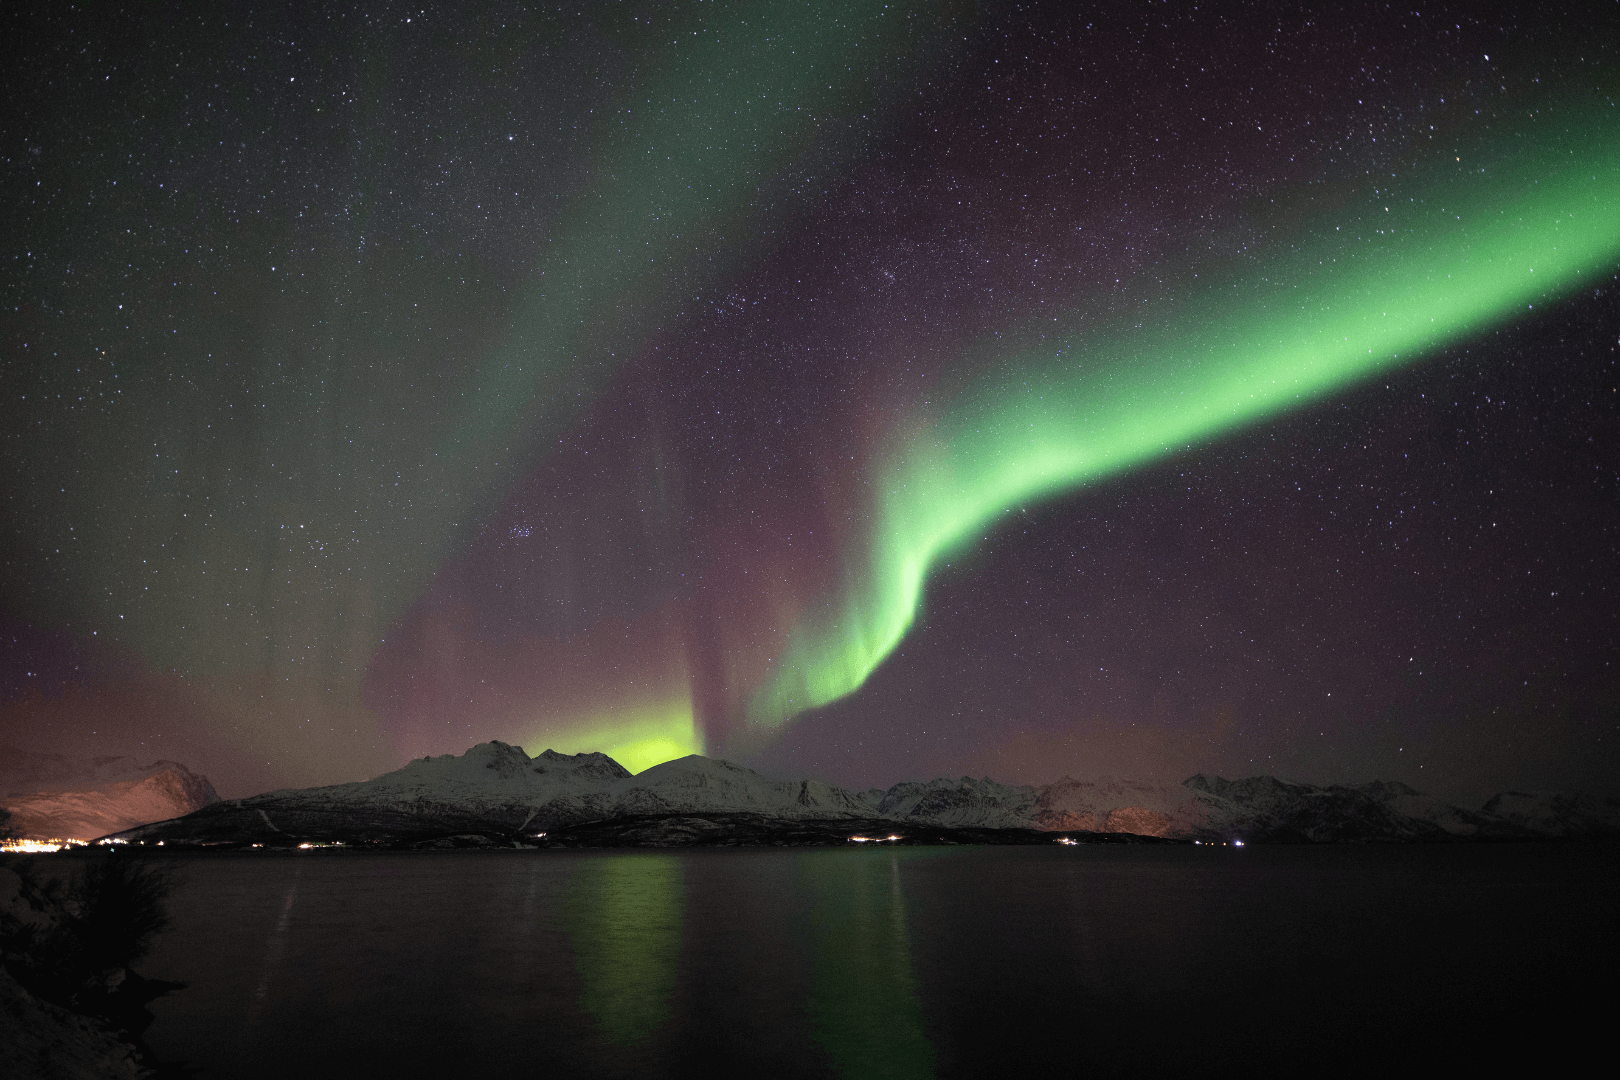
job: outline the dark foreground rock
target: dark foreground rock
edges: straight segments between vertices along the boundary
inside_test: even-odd
[[[148,1003],[181,985],[142,977],[127,965],[143,951],[142,941],[165,925],[161,910],[163,877],[131,855],[102,852],[60,856],[82,863],[78,877],[66,883],[57,876],[35,877],[38,856],[19,857],[0,867],[0,1077],[25,1078],[154,1078],[182,1073],[157,1061],[140,1037],[153,1020]],[[113,858],[131,873],[97,873],[95,864]]]
[[[136,1042],[101,1018],[77,1013],[37,997],[18,982],[4,967],[0,967],[0,1075],[17,1080],[40,1078],[83,1080],[141,1080],[155,1075]]]

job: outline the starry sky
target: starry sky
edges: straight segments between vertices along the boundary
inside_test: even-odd
[[[352,780],[493,738],[539,750],[605,750],[635,770],[691,752],[857,787],[964,773],[1023,783],[1111,775],[1178,781],[1196,771],[1322,782],[1387,778],[1467,802],[1510,787],[1613,792],[1620,783],[1620,351],[1620,10],[1610,3],[1499,12],[1483,6],[933,3],[774,0],[731,4],[75,6],[7,7],[0,270],[0,742],[30,750],[175,758],[210,776],[224,795]]]

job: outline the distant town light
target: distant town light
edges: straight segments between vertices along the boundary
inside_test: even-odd
[[[72,841],[55,838],[42,840],[32,839],[21,839],[0,841],[0,851],[11,853],[49,853],[61,850],[72,845]]]

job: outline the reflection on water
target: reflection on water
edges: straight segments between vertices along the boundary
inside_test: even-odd
[[[649,1036],[669,1020],[682,940],[683,868],[680,856],[640,852],[599,856],[583,863],[575,874],[565,917],[583,986],[579,1007],[594,1018],[609,1043],[629,1043]]]
[[[1607,998],[1569,988],[1606,984],[1620,943],[1620,847],[1568,845],[1210,849],[1203,848],[1038,848],[668,852],[475,852],[192,857],[170,905],[175,924],[141,965],[142,974],[189,985],[155,1002],[148,1041],[163,1059],[188,1062],[200,1080],[270,1080],[293,1076],[548,1076],[636,1080],[687,1075],[803,1080],[833,1077],[1134,1076],[1463,1070],[1497,1061],[1509,1047],[1534,1049],[1547,1073],[1608,1031]]]
[[[911,1078],[933,1076],[934,1049],[924,1032],[924,1019],[916,991],[900,862],[896,851],[853,852],[834,850],[801,855],[801,882],[814,897],[811,920],[815,972],[811,1008],[819,1038],[840,1075],[851,1077]]]
[[[253,996],[253,1002],[249,1010],[248,1022],[250,1026],[256,1022],[270,988],[272,980],[285,955],[287,935],[298,887],[298,873],[302,868],[301,864],[296,868],[292,883],[288,885],[281,911],[274,928],[266,943],[265,956],[260,979]]]

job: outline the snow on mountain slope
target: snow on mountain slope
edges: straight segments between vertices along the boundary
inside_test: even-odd
[[[402,768],[367,781],[312,789],[290,789],[272,794],[286,796],[294,793],[343,801],[354,800],[400,801],[426,798],[437,800],[452,792],[459,798],[503,803],[515,798],[528,798],[594,791],[632,774],[607,755],[599,753],[564,755],[548,749],[532,760],[521,748],[493,740],[470,748],[464,755],[447,755],[413,760]]]
[[[776,782],[729,762],[693,756],[664,763],[635,776],[601,752],[567,755],[548,750],[532,759],[520,748],[496,741],[472,746],[465,754],[416,759],[398,770],[366,781],[308,789],[286,789],[220,804],[203,813],[125,833],[127,839],[188,838],[213,842],[263,842],[293,836],[313,839],[342,836],[373,839],[399,839],[454,831],[534,834],[553,827],[626,815],[690,812],[751,812],[778,818],[870,817],[871,810],[850,793],[818,781]]]
[[[1508,838],[1520,833],[1531,836],[1537,831],[1515,821],[1508,815],[1483,811],[1473,811],[1457,807],[1398,782],[1374,781],[1357,787],[1360,791],[1404,817],[1429,822],[1455,837],[1487,837]]]
[[[0,746],[0,796],[13,795],[100,790],[110,784],[142,780],[166,768],[186,768],[173,761],[163,760],[143,764],[135,758],[120,756],[104,756],[80,758],[62,754],[27,751],[13,746]]]
[[[394,842],[463,833],[516,837],[581,823],[637,816],[744,813],[779,821],[880,818],[950,828],[1018,828],[1051,831],[1100,831],[1192,839],[1247,839],[1302,842],[1500,838],[1593,830],[1612,807],[1548,802],[1551,797],[1499,796],[1526,824],[1493,811],[1467,811],[1397,783],[1315,786],[1265,776],[1231,780],[1199,774],[1178,785],[1108,778],[1082,782],[1067,777],[1049,786],[1005,785],[988,778],[935,779],[855,793],[815,780],[774,781],[735,763],[694,755],[663,763],[634,776],[603,753],[567,755],[548,750],[532,759],[519,747],[489,741],[464,753],[419,759],[373,780],[319,788],[277,791],[205,807],[187,816],[126,831],[127,839],[172,839],[196,842],[284,842],[290,839],[353,838]]]
[[[1050,831],[1077,830],[1138,833],[1144,835],[1190,835],[1203,827],[1206,816],[1194,794],[1183,786],[1105,777],[1090,781],[1079,781],[1066,777],[1041,789],[1033,822],[1034,827]]]
[[[1034,787],[1004,785],[987,777],[976,780],[965,776],[956,780],[941,778],[924,783],[901,783],[890,788],[878,804],[877,811],[881,816],[955,827],[1031,828],[1038,809],[1039,791]]]
[[[988,780],[942,780],[894,785],[879,803],[878,812],[888,817],[951,826],[1027,827],[1048,831],[1084,830],[1194,839],[1267,839],[1275,841],[1326,842],[1380,839],[1405,841],[1528,837],[1533,831],[1493,813],[1461,809],[1401,784],[1377,781],[1359,786],[1299,784],[1264,776],[1232,780],[1199,774],[1178,785],[1108,778],[1080,782],[1068,777],[1043,787],[1011,787]],[[1535,812],[1551,823],[1557,814],[1520,804],[1527,821]],[[1591,827],[1571,826],[1571,830],[1592,831]],[[1583,821],[1598,820],[1592,812]]]
[[[814,780],[783,782],[769,780],[750,769],[722,760],[692,755],[655,766],[614,786],[616,813],[620,815],[700,811],[746,811],[791,818],[825,818],[870,816],[871,808],[846,790]]]
[[[1222,836],[1242,835],[1308,842],[1375,840],[1424,841],[1477,838],[1513,839],[1536,834],[1497,814],[1458,808],[1400,783],[1377,781],[1364,784],[1319,786],[1291,783],[1264,776],[1233,781],[1200,775],[1188,779],[1183,786],[1194,793],[1200,815],[1196,826]]]
[[[173,821],[159,822],[118,834],[128,840],[184,839],[199,842],[265,842],[293,836],[310,839],[345,837],[389,840],[454,831],[510,833],[544,828],[534,821],[540,808],[554,803],[560,821],[589,821],[610,812],[611,800],[604,789],[630,773],[603,753],[564,755],[549,750],[532,759],[519,748],[495,741],[471,747],[465,754],[416,759],[402,768],[367,781],[304,789],[284,789],[215,804]]]
[[[50,762],[51,768],[24,774],[46,789],[10,794],[0,801],[13,815],[11,826],[25,838],[89,839],[135,826],[185,815],[219,800],[209,780],[172,761],[161,761],[142,766],[127,758],[100,758],[75,766],[70,761]]]
[[[1483,812],[1528,830],[1551,836],[1588,836],[1620,832],[1620,800],[1551,793],[1504,792],[1492,797],[1484,806]]]
[[[817,781],[777,782],[730,762],[694,755],[663,763],[634,776],[603,753],[564,755],[548,749],[532,760],[520,748],[497,741],[471,747],[465,754],[415,760],[398,770],[365,782],[299,791],[276,792],[244,801],[244,805],[272,797],[278,802],[317,801],[329,804],[412,805],[425,800],[497,807],[520,804],[533,808],[543,818],[553,803],[570,810],[590,806],[605,815],[656,814],[684,811],[750,811],[785,816],[838,816],[870,812],[853,795]]]

